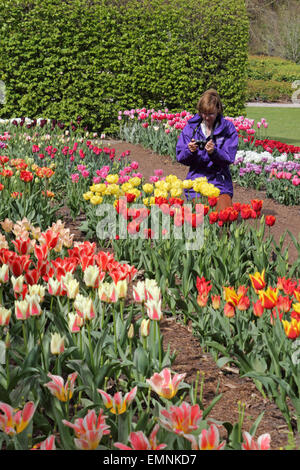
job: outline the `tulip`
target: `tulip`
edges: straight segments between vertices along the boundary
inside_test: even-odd
[[[131,391],[125,394],[124,399],[121,392],[115,393],[113,397],[104,391],[105,390],[97,389],[97,391],[101,394],[104,404],[104,406],[108,409],[114,414],[118,415],[122,414],[127,410],[127,406],[131,404],[135,397],[137,391],[137,387],[134,387]]]
[[[140,333],[142,337],[146,337],[149,336],[150,328],[150,318],[146,319],[143,319],[141,323],[140,332]]]
[[[75,279],[67,280],[67,282],[65,282],[66,280],[66,275],[63,279],[64,285],[67,292],[67,294],[68,298],[72,299],[76,299],[75,298],[79,292],[79,282]]]
[[[267,433],[260,435],[256,442],[253,437],[253,436],[246,431],[244,431],[243,434],[244,441],[241,446],[242,450],[270,450],[270,443],[271,439],[270,434]]]
[[[40,299],[38,295],[37,294],[31,295],[26,294],[25,299],[28,303],[30,316],[40,316],[42,312],[40,305]]]
[[[14,276],[11,277],[11,281],[13,286],[13,288],[15,295],[22,293],[23,289],[24,281],[24,276],[22,275],[19,276],[15,278]]]
[[[9,310],[0,305],[0,326],[8,326],[11,316],[11,310]]]
[[[9,219],[7,217],[4,221],[0,222],[1,225],[3,230],[7,233],[11,232],[13,228],[13,222]]]
[[[15,301],[15,315],[18,320],[25,320],[29,318],[30,317],[30,313],[29,304],[27,300],[24,300],[20,301]]]
[[[211,297],[212,303],[212,307],[216,310],[218,310],[220,307],[220,295],[212,295]]]
[[[4,413],[0,415],[0,429],[5,433],[11,436],[21,433],[28,425],[33,416],[35,410],[35,406],[33,402],[27,402],[22,410],[16,411],[9,405],[3,402],[0,402],[0,410]]]
[[[274,225],[276,220],[275,216],[271,215],[267,215],[269,216],[266,216],[265,221],[266,225],[268,225],[270,227]]]
[[[132,447],[123,444],[118,442],[113,445],[121,450],[160,450],[165,448],[168,444],[158,444],[156,440],[156,435],[159,429],[159,425],[155,425],[148,439],[142,431],[135,432],[131,432],[129,437],[129,441]]]
[[[92,299],[88,297],[86,297],[80,294],[77,294],[77,295],[74,302],[74,307],[76,311],[77,314],[85,320],[90,320],[94,318],[95,316],[94,305]]]
[[[183,435],[193,431],[197,430],[199,422],[202,418],[202,412],[198,404],[193,406],[185,402],[184,402],[179,406],[171,406],[169,411],[165,409],[161,410],[160,415],[163,417],[160,417],[160,424],[166,429],[179,435]]]
[[[277,280],[277,287],[279,290],[283,290],[286,295],[292,295],[297,285],[297,281],[292,281],[291,279],[287,279],[284,277],[278,277]]]
[[[3,264],[0,268],[0,285],[4,283],[8,282],[9,278],[9,266],[7,264]]]
[[[80,328],[83,326],[84,322],[83,318],[79,315],[77,314],[69,313],[68,318],[68,325],[69,329],[72,333],[76,333],[80,332]]]
[[[255,274],[253,275],[249,275],[251,282],[253,287],[256,292],[256,294],[259,290],[264,289],[265,285],[266,287],[265,278],[265,270],[263,270],[261,274],[259,272],[255,272]]]
[[[178,390],[180,382],[186,377],[186,373],[182,374],[175,374],[172,380],[171,373],[170,369],[166,368],[159,373],[155,373],[150,379],[146,379],[146,381],[156,393],[164,398],[170,399],[174,397]]]
[[[223,450],[226,444],[226,441],[219,443],[219,432],[216,425],[212,424],[208,429],[203,429],[198,437],[198,442],[197,444],[196,436],[192,435],[188,435],[184,436],[192,443],[192,450]]]
[[[135,325],[131,324],[128,330],[127,335],[128,339],[131,339],[129,340],[133,339],[134,335],[134,326]]]
[[[133,292],[133,298],[135,302],[142,303],[145,301],[145,283],[141,281],[138,281],[136,285],[133,285],[133,289],[132,294]]]
[[[260,317],[261,317],[264,311],[264,307],[263,307],[261,302],[259,299],[257,302],[253,303],[253,312],[255,316]]]
[[[55,435],[50,435],[48,438],[33,446],[34,447],[30,450],[45,450],[47,451],[52,450],[56,450],[55,439]]]
[[[50,295],[57,296],[62,295],[63,289],[61,282],[53,278],[49,278],[48,283],[48,291]]]
[[[39,296],[39,300],[41,303],[44,299],[45,295],[45,287],[41,285],[37,284],[32,284],[34,285],[29,285],[28,291],[30,296],[35,295]]]
[[[101,301],[110,303],[114,303],[118,301],[118,297],[115,284],[113,283],[109,283],[105,282],[107,283],[102,283],[99,285],[98,292],[99,297]]]
[[[106,416],[103,415],[103,411],[101,408],[99,415],[97,416],[95,410],[89,410],[87,414],[84,418],[80,418],[76,419],[74,424],[66,420],[62,420],[63,424],[67,426],[72,428],[75,432],[76,437],[74,440],[76,447],[81,450],[95,450],[98,446],[103,436],[110,433],[110,429],[105,420]]]
[[[148,317],[152,320],[159,321],[162,319],[163,315],[163,313],[161,307],[161,299],[157,300],[158,299],[148,299],[145,304],[146,309]]]
[[[298,319],[293,318],[292,317],[291,322],[284,320],[282,320],[282,322],[286,336],[291,339],[295,339],[295,338],[299,337],[300,333],[300,322],[296,320]]]
[[[262,307],[267,309],[271,309],[276,306],[277,302],[278,294],[278,288],[276,289],[271,288],[273,287],[267,287],[269,288],[265,291],[261,290],[259,292],[259,297],[261,301]]]
[[[128,284],[126,280],[126,279],[122,280],[119,280],[116,284],[115,289],[116,287],[116,292],[118,299],[125,298],[127,294]]]
[[[64,352],[64,342],[65,338],[63,337],[61,337],[59,333],[55,333],[51,335],[51,339],[50,348],[51,354],[58,355]]]
[[[235,315],[235,307],[230,303],[226,303],[224,306],[224,315],[229,318],[233,318]]]
[[[83,279],[87,287],[98,288],[99,284],[100,276],[99,267],[97,266],[90,265],[84,270],[84,274]]]
[[[251,204],[253,209],[257,212],[260,212],[262,208],[263,202],[264,201],[260,200],[254,199],[256,200],[251,200]]]
[[[52,380],[49,382],[43,385],[48,388],[52,395],[53,395],[61,401],[66,402],[72,398],[74,390],[74,385],[78,374],[79,373],[75,372],[67,376],[66,384],[62,377],[57,375],[53,375],[50,373],[48,373],[48,377]]]

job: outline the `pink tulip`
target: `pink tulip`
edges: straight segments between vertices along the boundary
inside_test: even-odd
[[[189,440],[192,444],[192,450],[223,450],[226,444],[226,441],[219,443],[219,432],[216,425],[212,424],[208,429],[203,429],[198,437],[198,443],[195,435],[185,435],[185,438]]]
[[[34,446],[31,450],[56,450],[55,441],[55,435],[50,435],[48,438],[35,445]]]
[[[109,427],[105,422],[106,416],[102,413],[105,412],[101,409],[98,418],[94,410],[89,410],[87,414],[84,418],[80,418],[76,419],[74,424],[66,420],[62,421],[65,425],[72,428],[75,432],[76,437],[74,440],[76,447],[81,450],[95,450],[98,446],[103,436],[110,433]]]
[[[139,163],[135,161],[132,161],[130,165],[133,170],[137,170],[139,166]]]
[[[132,447],[123,444],[118,442],[113,445],[121,450],[159,450],[163,449],[168,445],[164,444],[157,444],[156,435],[159,429],[159,425],[155,425],[148,439],[142,431],[135,432],[131,432],[129,438],[130,443]]]
[[[67,379],[65,384],[62,377],[57,375],[53,375],[50,373],[48,373],[48,376],[52,381],[43,385],[48,388],[52,395],[53,395],[61,401],[66,402],[72,398],[73,394],[75,381],[79,373],[75,372],[70,374]]]
[[[242,450],[270,450],[270,443],[271,439],[270,434],[267,433],[260,435],[256,442],[254,439],[248,432],[244,431],[243,433],[244,443],[242,443]]]
[[[9,405],[3,402],[0,402],[0,410],[4,412],[0,416],[0,429],[5,433],[11,436],[20,433],[27,427],[29,423],[32,418],[35,411],[35,406],[33,402],[27,402],[22,410],[17,411]]]
[[[160,413],[163,418],[160,418],[160,422],[163,427],[168,430],[177,434],[182,435],[189,433],[195,430],[197,430],[199,422],[202,418],[202,412],[198,404],[193,406],[185,402],[184,402],[179,406],[171,406],[169,411],[164,408]]]
[[[115,393],[113,397],[104,391],[105,390],[97,389],[97,391],[101,394],[104,404],[104,406],[108,409],[114,414],[123,414],[126,410],[128,405],[130,405],[134,399],[137,391],[137,387],[134,387],[131,391],[125,394],[124,399],[121,392]]]
[[[146,381],[156,393],[164,398],[170,399],[174,397],[178,390],[180,382],[186,377],[186,373],[182,374],[175,374],[172,380],[171,376],[171,372],[169,368],[164,368],[161,373],[155,373],[150,379],[146,379]]]

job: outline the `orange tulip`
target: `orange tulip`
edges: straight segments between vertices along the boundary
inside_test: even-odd
[[[263,270],[261,274],[258,272],[257,272],[253,275],[249,275],[252,285],[255,291],[257,292],[262,289],[264,289],[266,285],[265,280],[265,270]]]
[[[294,318],[292,318],[291,322],[284,320],[282,320],[282,322],[286,336],[291,339],[293,339],[297,338],[300,334],[300,322],[298,321]]]
[[[211,298],[212,303],[212,307],[216,310],[220,308],[220,295],[212,295]]]
[[[277,303],[278,295],[278,288],[275,289],[271,287],[268,287],[266,291],[260,290],[259,293],[259,297],[261,301],[263,307],[267,309],[271,309],[275,307]]]
[[[258,302],[253,303],[253,312],[255,316],[260,317],[261,317],[264,311],[264,307],[262,305],[260,300],[256,301]]]

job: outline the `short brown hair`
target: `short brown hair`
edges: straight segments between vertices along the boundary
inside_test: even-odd
[[[223,106],[219,95],[215,89],[210,89],[206,91],[205,91],[200,98],[197,105],[197,110],[199,114],[203,113],[207,113],[207,114],[216,112],[219,115],[223,113]]]

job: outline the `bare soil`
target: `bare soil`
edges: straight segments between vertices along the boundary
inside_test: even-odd
[[[222,393],[222,397],[213,408],[209,416],[219,421],[234,423],[238,421],[239,411],[239,403],[245,405],[243,429],[249,431],[256,418],[264,411],[264,415],[257,431],[256,436],[266,432],[270,433],[272,450],[284,449],[288,444],[288,428],[285,420],[276,405],[263,397],[249,378],[240,377],[237,369],[228,367],[220,369],[216,366],[212,356],[201,348],[199,342],[192,332],[189,327],[177,322],[175,318],[166,318],[160,322],[164,341],[164,349],[169,343],[172,351],[176,351],[177,355],[172,369],[180,373],[186,373],[186,381],[190,383],[195,382],[198,372],[204,380],[203,393],[203,402],[206,407],[218,393]],[[272,233],[277,243],[285,230],[290,230],[298,240],[299,239],[300,227],[300,206],[283,206],[270,199],[266,198],[265,192],[242,188],[234,184],[234,202],[250,203],[251,199],[263,199],[263,213],[276,216],[276,222],[272,229]],[[130,160],[139,162],[139,170],[147,181],[150,176],[154,175],[154,169],[163,169],[165,175],[174,174],[183,180],[186,176],[188,168],[172,161],[170,157],[158,155],[140,146],[116,140],[109,140],[104,144],[115,148],[117,156],[126,150],[130,151]],[[79,239],[83,236],[78,227],[80,224],[78,220],[74,222],[66,215],[65,222],[75,235],[75,239]],[[289,251],[291,263],[298,256],[297,251],[291,246]],[[300,448],[300,437],[296,433],[294,437],[297,447]],[[221,434],[226,435],[225,429],[221,427]]]

